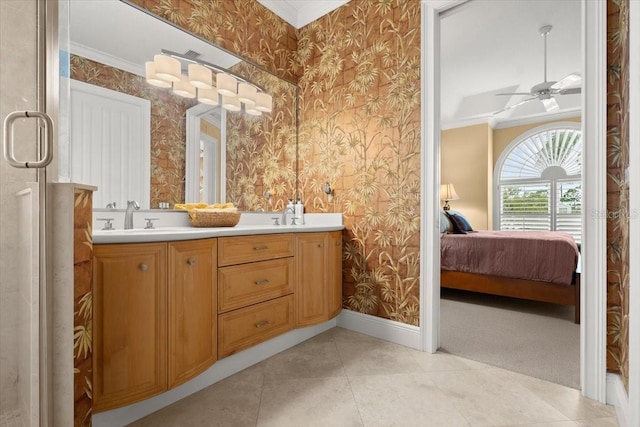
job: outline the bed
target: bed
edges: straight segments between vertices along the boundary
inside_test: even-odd
[[[445,230],[441,235],[441,287],[572,306],[574,307],[574,322],[579,324],[580,314],[580,277],[577,271],[579,250],[571,234],[559,231],[469,231],[465,233]]]

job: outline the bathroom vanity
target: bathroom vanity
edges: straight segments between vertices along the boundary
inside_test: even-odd
[[[194,378],[212,366],[215,362],[297,328],[320,324],[338,315],[342,305],[342,223],[338,225],[283,227],[256,225],[240,225],[235,227],[202,229],[186,227],[168,227],[164,229],[94,233],[94,356],[93,411],[99,412],[121,407],[160,394]]]

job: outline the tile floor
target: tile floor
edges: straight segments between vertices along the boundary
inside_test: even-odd
[[[429,354],[340,328],[334,328],[247,369],[132,424],[136,426],[275,426],[279,427],[348,426],[386,427],[391,426],[446,426],[611,427],[618,425],[613,408],[582,397],[579,391],[444,353]]]

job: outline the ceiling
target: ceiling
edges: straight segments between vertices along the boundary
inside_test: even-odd
[[[257,1],[293,26],[298,29],[339,7],[351,0],[257,0]]]
[[[515,1],[493,0],[475,0],[457,7],[442,15],[441,24],[441,124],[444,129],[479,123],[490,123],[496,127],[522,122],[579,115],[581,100],[581,94],[556,96],[560,109],[552,113],[546,113],[542,103],[536,100],[498,115],[492,113],[531,96],[495,96],[502,92],[529,92],[532,86],[544,81],[544,39],[537,30],[544,25],[554,26],[547,38],[548,66],[547,81],[557,81],[572,73],[581,73],[582,63],[580,28],[580,0],[523,0]]]

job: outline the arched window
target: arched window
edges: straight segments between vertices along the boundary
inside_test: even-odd
[[[502,153],[496,165],[494,180],[497,186],[494,196],[496,218],[495,225],[499,230],[562,230],[571,233],[578,243],[581,243],[582,161],[582,137],[579,123],[555,123],[534,129],[516,138]]]

